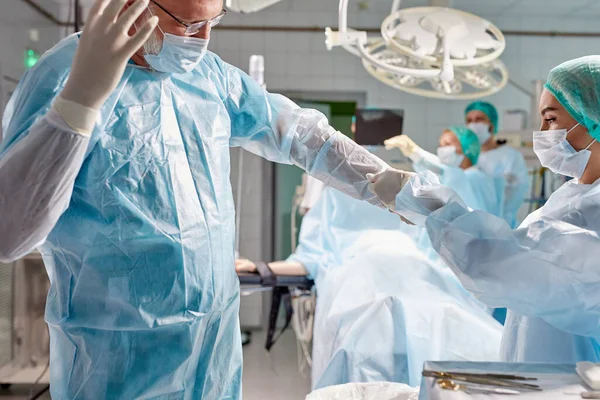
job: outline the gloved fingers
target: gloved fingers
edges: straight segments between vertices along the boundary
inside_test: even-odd
[[[367,173],[369,174],[366,174],[366,177],[371,183],[375,183],[377,179],[375,174],[371,173]]]
[[[144,23],[140,28],[128,41],[125,46],[123,50],[130,56],[134,54],[137,50],[141,48],[148,39],[155,29],[158,23],[158,16],[153,16]]]
[[[137,0],[124,12],[118,18],[117,23],[116,23],[120,31],[127,33],[138,18],[146,9],[148,5],[149,0]]]
[[[416,146],[415,142],[409,137],[405,135],[403,135],[398,138],[399,143],[399,147],[400,146],[408,150],[408,149],[413,148]]]
[[[96,0],[90,10],[86,24],[88,26],[92,25],[99,16],[103,14],[104,11],[108,4],[111,0]]]
[[[374,183],[369,183],[367,186],[368,190],[372,193],[376,195],[376,193],[374,189]]]
[[[396,138],[391,138],[384,141],[384,145],[386,149],[386,150],[390,150],[396,147],[396,142],[394,139]]]
[[[384,142],[385,147],[389,150],[393,148],[399,148],[403,151],[407,146],[408,144],[406,140],[407,137],[404,135],[400,135],[389,139]]]
[[[398,140],[404,135],[399,135],[392,137],[384,141],[384,145],[388,145],[393,146],[396,142],[397,144]]]
[[[104,24],[109,25],[115,22],[118,16],[128,0],[111,0],[104,10],[101,16],[99,21],[103,22]]]

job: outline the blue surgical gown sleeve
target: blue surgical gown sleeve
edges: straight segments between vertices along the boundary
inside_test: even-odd
[[[316,279],[320,270],[335,262],[334,258],[336,253],[333,242],[332,233],[329,226],[323,226],[322,221],[327,221],[334,210],[332,208],[333,204],[330,197],[331,190],[326,188],[317,202],[303,218],[300,232],[299,243],[296,251],[286,260],[292,262],[299,262],[305,267],[311,279]]]
[[[410,156],[415,172],[421,172],[427,170],[429,170],[439,176],[442,174],[445,166],[440,160],[438,156],[419,148]]]
[[[506,221],[514,228],[518,227],[517,214],[530,188],[530,179],[528,169],[523,156],[519,151],[507,145],[503,145],[496,149],[486,152],[482,152],[477,165],[487,174],[492,177],[497,178],[502,177],[504,180],[504,193],[503,214]]]
[[[284,96],[269,93],[243,72],[231,66],[226,66],[226,77],[228,84],[225,102],[231,121],[231,146],[240,146],[253,153],[275,162],[293,164],[303,169],[311,176],[355,198],[367,201],[375,205],[381,206],[380,202],[368,188],[369,182],[365,175],[379,173],[389,168],[386,163],[331,127],[323,114],[315,110],[301,108]]]
[[[457,276],[465,288],[474,294],[481,301],[492,307],[505,307],[521,315],[540,318],[559,329],[578,335],[600,337],[600,313],[598,287],[600,276],[596,257],[583,257],[600,246],[600,239],[597,233],[568,222],[542,216],[539,210],[528,217],[520,229],[512,230],[505,220],[481,211],[469,211],[459,197],[450,189],[440,185],[433,174],[426,172],[413,177],[396,198],[396,209],[414,222],[425,223],[432,245]]]
[[[27,254],[43,243],[59,218],[68,206],[76,177],[82,164],[89,142],[89,136],[77,133],[68,127],[51,105],[60,87],[61,76],[42,62],[36,68],[29,70],[21,81],[7,106],[3,122],[4,139],[0,146],[0,230],[0,261],[9,262]]]
[[[428,170],[435,174],[443,185],[453,189],[456,193],[465,203],[469,208],[482,210],[486,210],[481,197],[474,189],[473,182],[465,171],[458,167],[454,167],[448,166],[442,163],[437,155],[428,152],[420,148],[410,157],[413,162],[413,169],[418,173]]]
[[[505,176],[506,182],[504,197],[505,197],[504,210],[504,218],[510,223],[511,227],[516,228],[519,222],[517,218],[519,210],[521,207],[531,187],[529,175],[527,167],[523,157],[514,157],[512,165],[512,169],[513,173]]]

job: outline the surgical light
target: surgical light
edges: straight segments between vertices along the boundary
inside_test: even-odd
[[[348,0],[339,0],[339,23],[338,32],[326,28],[326,45],[329,50],[339,45],[360,58],[365,69],[375,78],[397,89],[421,96],[446,99],[474,99],[491,95],[504,87],[508,81],[508,70],[498,58],[504,50],[506,44],[502,32],[492,23],[473,14],[445,7],[420,7],[400,9],[400,1],[394,0],[390,15],[383,20],[381,27],[381,38],[368,38],[366,32],[351,29],[347,27]]]

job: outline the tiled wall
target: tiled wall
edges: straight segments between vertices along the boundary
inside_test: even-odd
[[[231,149],[231,178],[236,209],[240,216],[240,242],[238,247],[240,256],[251,260],[272,261],[269,256],[272,252],[271,227],[273,210],[271,177],[272,169],[268,162],[259,157],[239,148]],[[270,297],[264,291],[247,296],[242,296],[240,312],[240,321],[243,328],[257,328],[262,326],[268,313],[268,307],[270,303]],[[241,170],[243,179],[241,195],[239,197],[238,179]],[[239,159],[243,152],[243,162],[240,169]]]
[[[15,79],[19,79],[24,70],[23,63],[23,54],[29,42],[29,31],[32,27],[39,31],[39,42],[37,46],[39,51],[43,52],[53,46],[59,39],[59,30],[57,26],[43,17],[27,4],[19,0],[3,0],[1,3],[2,10],[0,13],[0,67],[3,75],[8,76]],[[56,11],[58,8],[57,4],[50,0],[41,0],[37,2],[52,11]]]

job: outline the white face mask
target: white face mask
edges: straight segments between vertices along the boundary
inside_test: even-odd
[[[479,140],[479,143],[482,144],[488,141],[491,136],[490,130],[490,126],[488,124],[480,122],[476,122],[478,123],[471,123],[467,125],[468,128],[476,134]]]
[[[154,33],[144,46],[145,52],[144,58],[150,66],[156,71],[174,74],[183,74],[192,71],[201,61],[205,55],[208,49],[209,39],[204,39],[193,37],[178,36],[163,32],[162,46],[159,47],[160,43],[157,43],[159,40]]]
[[[441,162],[446,165],[459,168],[465,157],[463,154],[458,154],[455,147],[451,145],[447,146],[438,147],[437,151],[437,155]]]
[[[536,131],[533,135],[533,141],[534,151],[543,166],[558,174],[580,179],[583,174],[591,156],[591,152],[588,148],[595,142],[595,138],[584,150],[576,151],[566,139],[568,134],[579,125],[579,123],[567,131],[566,129],[543,131]]]

